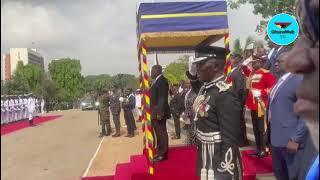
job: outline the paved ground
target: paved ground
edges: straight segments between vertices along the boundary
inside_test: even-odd
[[[27,128],[1,137],[1,180],[61,180],[67,180],[80,179],[85,172],[87,176],[96,175],[94,176],[115,174],[115,163],[128,162],[130,155],[136,154],[140,154],[142,150],[142,139],[141,124],[137,122],[138,130],[135,138],[125,138],[126,130],[124,126],[123,116],[121,116],[122,130],[122,137],[116,138],[106,137],[102,139],[97,138],[100,130],[97,125],[97,111],[92,111],[71,110],[67,111],[55,112],[48,115],[64,115],[60,119],[48,122],[32,128]],[[170,145],[174,145],[183,144],[183,139],[179,140],[169,140]],[[169,133],[173,133],[173,122],[168,122]],[[94,159],[92,159],[100,143],[101,141],[101,145]],[[258,178],[262,180],[272,180],[275,178]],[[87,167],[92,160],[92,162],[89,168]]]
[[[137,130],[134,138],[129,138],[123,137],[126,133],[126,130],[124,126],[124,122],[122,120],[122,130],[121,128],[122,137],[116,138],[106,137],[102,140],[101,146],[99,147],[97,153],[95,157],[93,157],[92,163],[88,167],[88,169],[84,176],[95,176],[114,175],[116,166],[114,166],[118,163],[126,163],[130,161],[130,156],[133,155],[142,153],[143,145],[143,139],[142,135],[143,135],[141,128],[141,123],[137,123]],[[178,140],[171,140],[169,135],[169,146],[176,145],[182,145],[185,137],[186,136],[182,135],[182,139]],[[168,125],[167,125],[169,133],[170,134],[173,134],[174,130],[172,128],[171,122],[168,122]]]
[[[1,180],[59,180],[68,180],[79,179],[85,172],[101,141],[101,139],[97,137],[100,130],[97,126],[97,111],[92,111],[71,110],[51,113],[48,115],[64,115],[59,119],[45,123],[36,127],[23,129],[1,137]],[[114,173],[115,164],[119,162],[128,162],[131,154],[141,154],[142,142],[141,124],[137,123],[138,129],[136,137],[131,139],[123,137],[126,133],[126,129],[124,126],[123,116],[121,116],[122,130],[122,137],[118,138],[105,137],[101,146],[101,151],[97,155],[98,160],[93,162],[88,175],[105,175]],[[170,144],[178,144],[183,141],[175,141]]]
[[[1,137],[1,180],[59,180],[69,180],[78,179],[82,176],[100,141],[97,137],[98,132],[97,125],[96,112],[82,112],[78,110],[69,110],[71,111],[57,112],[51,114],[60,114],[64,116],[60,119],[48,122],[32,128],[27,128]]]

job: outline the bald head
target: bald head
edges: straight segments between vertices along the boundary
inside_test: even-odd
[[[154,79],[162,73],[162,66],[160,65],[154,65],[151,70],[151,78]]]

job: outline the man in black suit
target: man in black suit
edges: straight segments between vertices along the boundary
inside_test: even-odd
[[[155,129],[156,137],[158,146],[157,149],[157,154],[154,159],[155,163],[156,162],[162,161],[167,159],[168,149],[168,137],[166,123],[167,119],[170,118],[170,110],[168,102],[168,98],[169,86],[167,79],[163,76],[162,71],[162,66],[158,65],[154,65],[152,68],[151,73],[151,78],[154,80],[152,84],[150,89],[151,103],[151,115],[153,128]]]
[[[132,89],[127,89],[125,92],[126,98],[123,103],[122,105],[124,112],[124,116],[127,127],[128,134],[124,137],[128,137],[130,138],[134,137],[134,129],[135,131],[134,125],[135,121],[134,123],[133,109],[135,108],[135,98],[133,94]]]
[[[266,62],[264,66],[265,69],[270,70],[270,72],[274,75],[276,75],[275,70],[275,64],[279,55],[283,53],[284,52],[288,51],[288,48],[284,46],[281,46],[277,45],[270,41],[270,45],[269,45],[271,49],[266,58],[265,57]]]
[[[304,159],[301,163],[301,175],[298,179],[319,180],[319,0],[299,0],[296,4],[297,19],[299,19],[301,34],[299,38],[292,49],[288,54],[286,61],[286,69],[292,73],[303,75],[303,80],[297,90],[297,101],[294,106],[294,111],[304,119],[308,128],[310,133],[311,141],[307,142],[305,152]]]
[[[241,132],[241,141],[239,146],[242,147],[248,145],[247,133],[246,131],[245,112],[245,106],[247,95],[246,82],[246,78],[242,72],[240,64],[241,64],[242,58],[243,57],[238,56],[236,57],[232,56],[231,59],[231,65],[232,69],[229,75],[228,75],[226,79],[227,83],[232,83],[232,90],[235,96],[236,96],[240,103],[242,108],[241,113],[241,122],[240,126]]]

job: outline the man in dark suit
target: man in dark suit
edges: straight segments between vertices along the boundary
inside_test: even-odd
[[[238,99],[241,104],[242,109],[241,118],[241,122],[240,126],[241,132],[241,138],[240,147],[242,147],[248,145],[248,141],[247,137],[245,117],[245,106],[247,95],[246,82],[246,78],[242,72],[241,66],[241,57],[236,57],[232,56],[231,61],[231,66],[232,68],[230,73],[226,79],[227,83],[232,84],[232,90],[235,95]]]
[[[268,115],[268,121],[270,122],[271,138],[271,144],[273,164],[273,171],[277,179],[294,179],[298,178],[299,167],[302,159],[303,151],[305,145],[308,132],[303,119],[293,112],[294,104],[297,100],[296,93],[297,88],[301,83],[303,77],[300,75],[292,74],[285,71],[284,61],[285,53],[282,53],[276,62],[274,72],[280,77],[271,91],[269,98]]]
[[[288,50],[287,48],[283,46],[279,46],[270,41],[271,50],[270,51],[267,56],[265,63],[266,61],[266,63],[264,68],[268,70],[270,70],[270,71],[273,75],[277,75],[275,73],[275,63],[277,60],[278,56],[284,52],[286,52]]]
[[[133,110],[135,107],[135,96],[133,94],[132,89],[128,89],[125,91],[126,99],[124,101],[122,106],[124,111],[124,116],[127,127],[128,134],[124,137],[128,137],[130,138],[134,137],[134,121]]]
[[[163,76],[162,71],[162,66],[158,65],[154,65],[152,68],[151,73],[151,77],[154,81],[153,82],[150,89],[151,113],[152,123],[153,127],[155,130],[157,141],[158,146],[157,150],[157,154],[154,159],[155,162],[166,160],[168,155],[168,137],[166,123],[167,119],[170,118],[170,110],[168,102],[169,85],[167,79]]]
[[[310,136],[312,140],[311,142],[307,144],[306,148],[309,152],[304,156],[304,160],[301,164],[302,170],[300,179],[315,180],[319,180],[319,0],[299,0],[296,4],[297,19],[299,19],[301,34],[298,41],[297,41],[286,59],[286,67],[291,73],[303,74],[303,79],[297,91],[297,97],[298,99],[294,107],[295,112],[303,117],[309,130]],[[316,153],[312,153],[313,148],[315,147]]]

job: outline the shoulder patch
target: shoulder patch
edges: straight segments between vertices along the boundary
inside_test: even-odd
[[[223,81],[220,81],[215,84],[216,86],[217,88],[218,86],[219,92],[224,92],[228,90],[228,88],[229,90],[231,86],[232,88],[232,84],[228,84]]]

